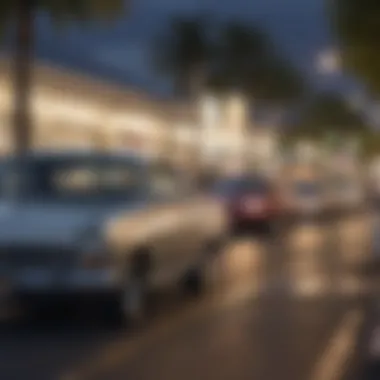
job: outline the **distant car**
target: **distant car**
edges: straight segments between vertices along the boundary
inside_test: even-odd
[[[79,300],[93,298],[97,303],[103,300],[108,302],[110,312],[114,311],[123,319],[139,318],[144,312],[147,293],[154,288],[180,281],[188,289],[196,292],[201,289],[204,265],[211,253],[220,248],[226,233],[226,221],[223,205],[214,198],[194,193],[188,186],[184,186],[171,174],[156,169],[148,162],[129,156],[100,153],[31,153],[22,158],[9,160],[2,178],[2,186],[8,193],[3,196],[0,212],[0,293],[3,297],[34,305],[46,300]]]
[[[273,224],[281,214],[281,204],[275,188],[271,182],[265,178],[257,176],[258,177],[251,177],[231,178],[220,182],[217,186],[218,193],[222,195],[229,215],[231,230],[234,232],[239,232],[255,230],[260,230],[264,232],[271,232]]]
[[[324,188],[321,182],[317,180],[297,180],[290,183],[287,192],[287,209],[289,213],[299,216],[315,216],[320,214],[325,211],[326,201],[324,190]]]

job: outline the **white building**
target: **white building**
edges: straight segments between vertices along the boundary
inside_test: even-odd
[[[140,154],[165,157],[180,165],[191,166],[200,157],[204,164],[213,164],[226,169],[243,170],[248,152],[253,153],[262,160],[272,157],[275,150],[273,137],[263,129],[249,128],[248,107],[244,99],[235,94],[223,99],[206,96],[197,104],[192,105],[153,98],[138,91],[122,88],[81,75],[66,72],[60,69],[38,64],[34,70],[34,81],[32,93],[33,146],[37,148],[50,148],[63,149],[77,147],[88,149],[121,149],[134,150]],[[11,73],[8,60],[1,60],[0,65],[0,150],[4,153],[12,151],[12,138],[11,123],[13,104]]]
[[[33,146],[37,148],[47,147],[60,149],[78,147],[92,149],[96,148],[105,149],[132,149],[144,154],[155,155],[161,154],[167,143],[168,137],[173,138],[173,132],[177,126],[186,124],[191,129],[196,122],[195,114],[191,108],[186,105],[154,99],[138,91],[122,89],[84,76],[75,75],[52,67],[38,65],[35,69],[31,100],[33,127]],[[12,142],[11,123],[13,104],[13,98],[10,67],[8,61],[0,61],[0,148],[3,153],[12,151]]]

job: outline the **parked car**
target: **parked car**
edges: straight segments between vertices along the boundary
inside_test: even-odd
[[[226,179],[217,184],[216,191],[223,197],[229,217],[231,230],[238,233],[247,231],[260,230],[267,233],[272,231],[274,223],[281,214],[282,209],[280,200],[275,187],[269,180],[264,177],[258,176],[248,176],[246,177],[239,177]]]
[[[0,291],[3,297],[34,305],[46,300],[76,300],[95,298],[97,302],[106,301],[108,309],[125,320],[143,316],[149,291],[168,284],[179,282],[195,293],[201,290],[205,265],[210,254],[219,249],[225,237],[227,225],[223,205],[214,198],[194,192],[171,172],[159,170],[147,161],[130,156],[102,153],[31,153],[22,158],[8,160],[1,185],[7,190],[0,213]]]

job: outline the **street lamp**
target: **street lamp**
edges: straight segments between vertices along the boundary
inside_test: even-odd
[[[338,50],[334,48],[330,48],[320,51],[316,58],[316,69],[319,74],[324,75],[334,75],[340,73],[341,69],[341,60],[340,55]]]

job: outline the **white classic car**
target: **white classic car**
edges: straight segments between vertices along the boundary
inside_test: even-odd
[[[7,160],[1,179],[2,194],[0,202],[0,296],[25,302],[64,297],[72,299],[78,297],[105,296],[122,318],[135,318],[143,315],[147,292],[153,288],[180,280],[189,290],[200,291],[204,266],[207,259],[221,247],[226,234],[227,222],[221,202],[209,196],[199,194],[182,184],[173,173],[156,168],[146,161],[125,155],[102,153],[43,153],[39,152]]]

